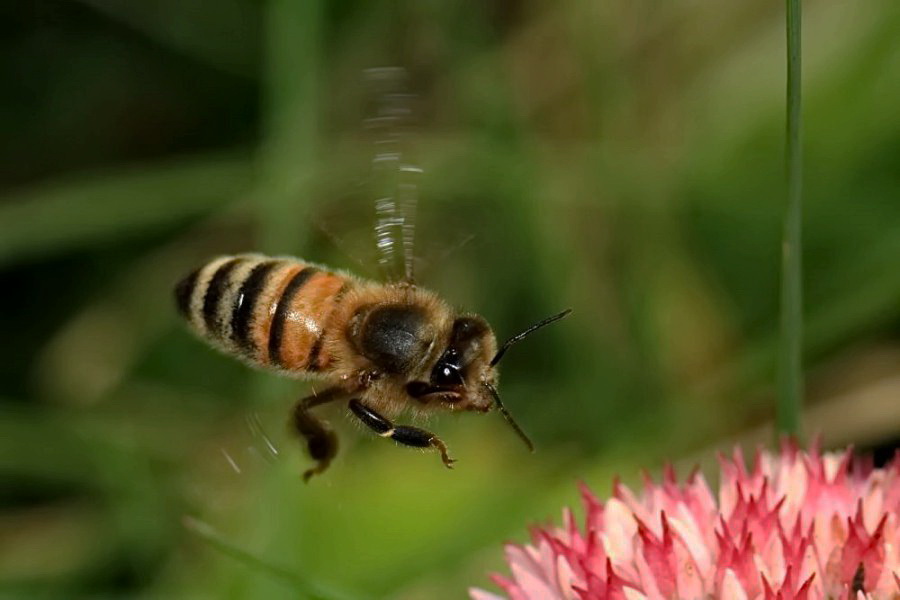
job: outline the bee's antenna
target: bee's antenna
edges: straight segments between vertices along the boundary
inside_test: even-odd
[[[549,317],[535,324],[504,342],[491,361],[490,366],[495,366],[501,359],[510,346],[520,341],[535,331],[545,326],[563,318],[573,311],[571,309],[567,309],[557,314]],[[498,406],[499,404],[499,398],[494,391]]]
[[[498,392],[494,386],[485,382],[483,385],[485,386],[492,396],[497,407],[505,419],[528,448],[530,452],[534,452],[534,445],[527,435],[518,425],[502,403]]]

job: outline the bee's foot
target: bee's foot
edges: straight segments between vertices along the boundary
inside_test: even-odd
[[[432,432],[416,427],[401,425],[396,425],[360,400],[352,399],[349,404],[350,411],[367,426],[380,436],[391,439],[398,443],[412,447],[422,448],[435,447],[440,453],[443,464],[450,469],[455,460],[449,457],[446,445]]]
[[[434,437],[430,440],[430,444],[436,448],[437,448],[440,453],[443,464],[449,469],[453,469],[453,463],[457,462],[457,460],[450,457],[446,446],[439,438]]]
[[[306,470],[302,476],[304,483],[308,483],[311,478],[315,475],[321,474],[323,472],[329,467],[330,461],[325,462],[319,462],[316,466]]]

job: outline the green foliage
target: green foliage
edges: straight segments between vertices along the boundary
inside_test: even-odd
[[[781,336],[779,358],[779,389],[776,428],[779,434],[801,439],[800,422],[804,392],[802,354],[803,332],[802,279],[802,153],[801,86],[802,46],[801,42],[802,18],[800,0],[786,0],[787,45],[787,99],[785,149],[785,162],[787,185],[787,198],[783,231],[782,253],[781,306]]]

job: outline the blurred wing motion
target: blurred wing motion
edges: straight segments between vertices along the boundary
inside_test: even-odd
[[[387,281],[403,281],[414,283],[414,263],[415,217],[421,168],[410,158],[410,140],[412,129],[414,96],[406,92],[407,72],[399,67],[371,68],[365,72],[367,83],[372,93],[372,116],[366,120],[366,127],[373,136],[375,148],[372,163],[372,173],[376,218],[374,231],[380,269]]]

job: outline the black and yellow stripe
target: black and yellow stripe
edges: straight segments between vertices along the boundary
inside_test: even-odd
[[[258,301],[260,297],[266,289],[267,282],[273,270],[279,265],[279,261],[273,260],[266,260],[255,265],[245,279],[241,283],[236,298],[232,304],[231,321],[231,342],[245,354],[251,356],[258,352],[251,337]]]
[[[175,298],[179,311],[199,335],[225,351],[263,366],[272,366],[288,370],[319,371],[327,368],[331,358],[322,352],[330,316],[351,284],[349,279],[295,259],[266,257],[259,255],[237,255],[217,258],[191,273],[175,286]]]
[[[204,292],[202,303],[202,316],[206,332],[214,337],[220,337],[224,325],[218,314],[220,305],[230,282],[231,275],[235,268],[245,260],[240,258],[234,258],[220,265],[212,275]]]
[[[285,324],[292,304],[296,296],[313,275],[318,271],[315,267],[307,266],[297,271],[290,279],[277,303],[270,331],[268,349],[270,362],[278,366],[284,366],[281,354],[281,347],[284,341]]]

